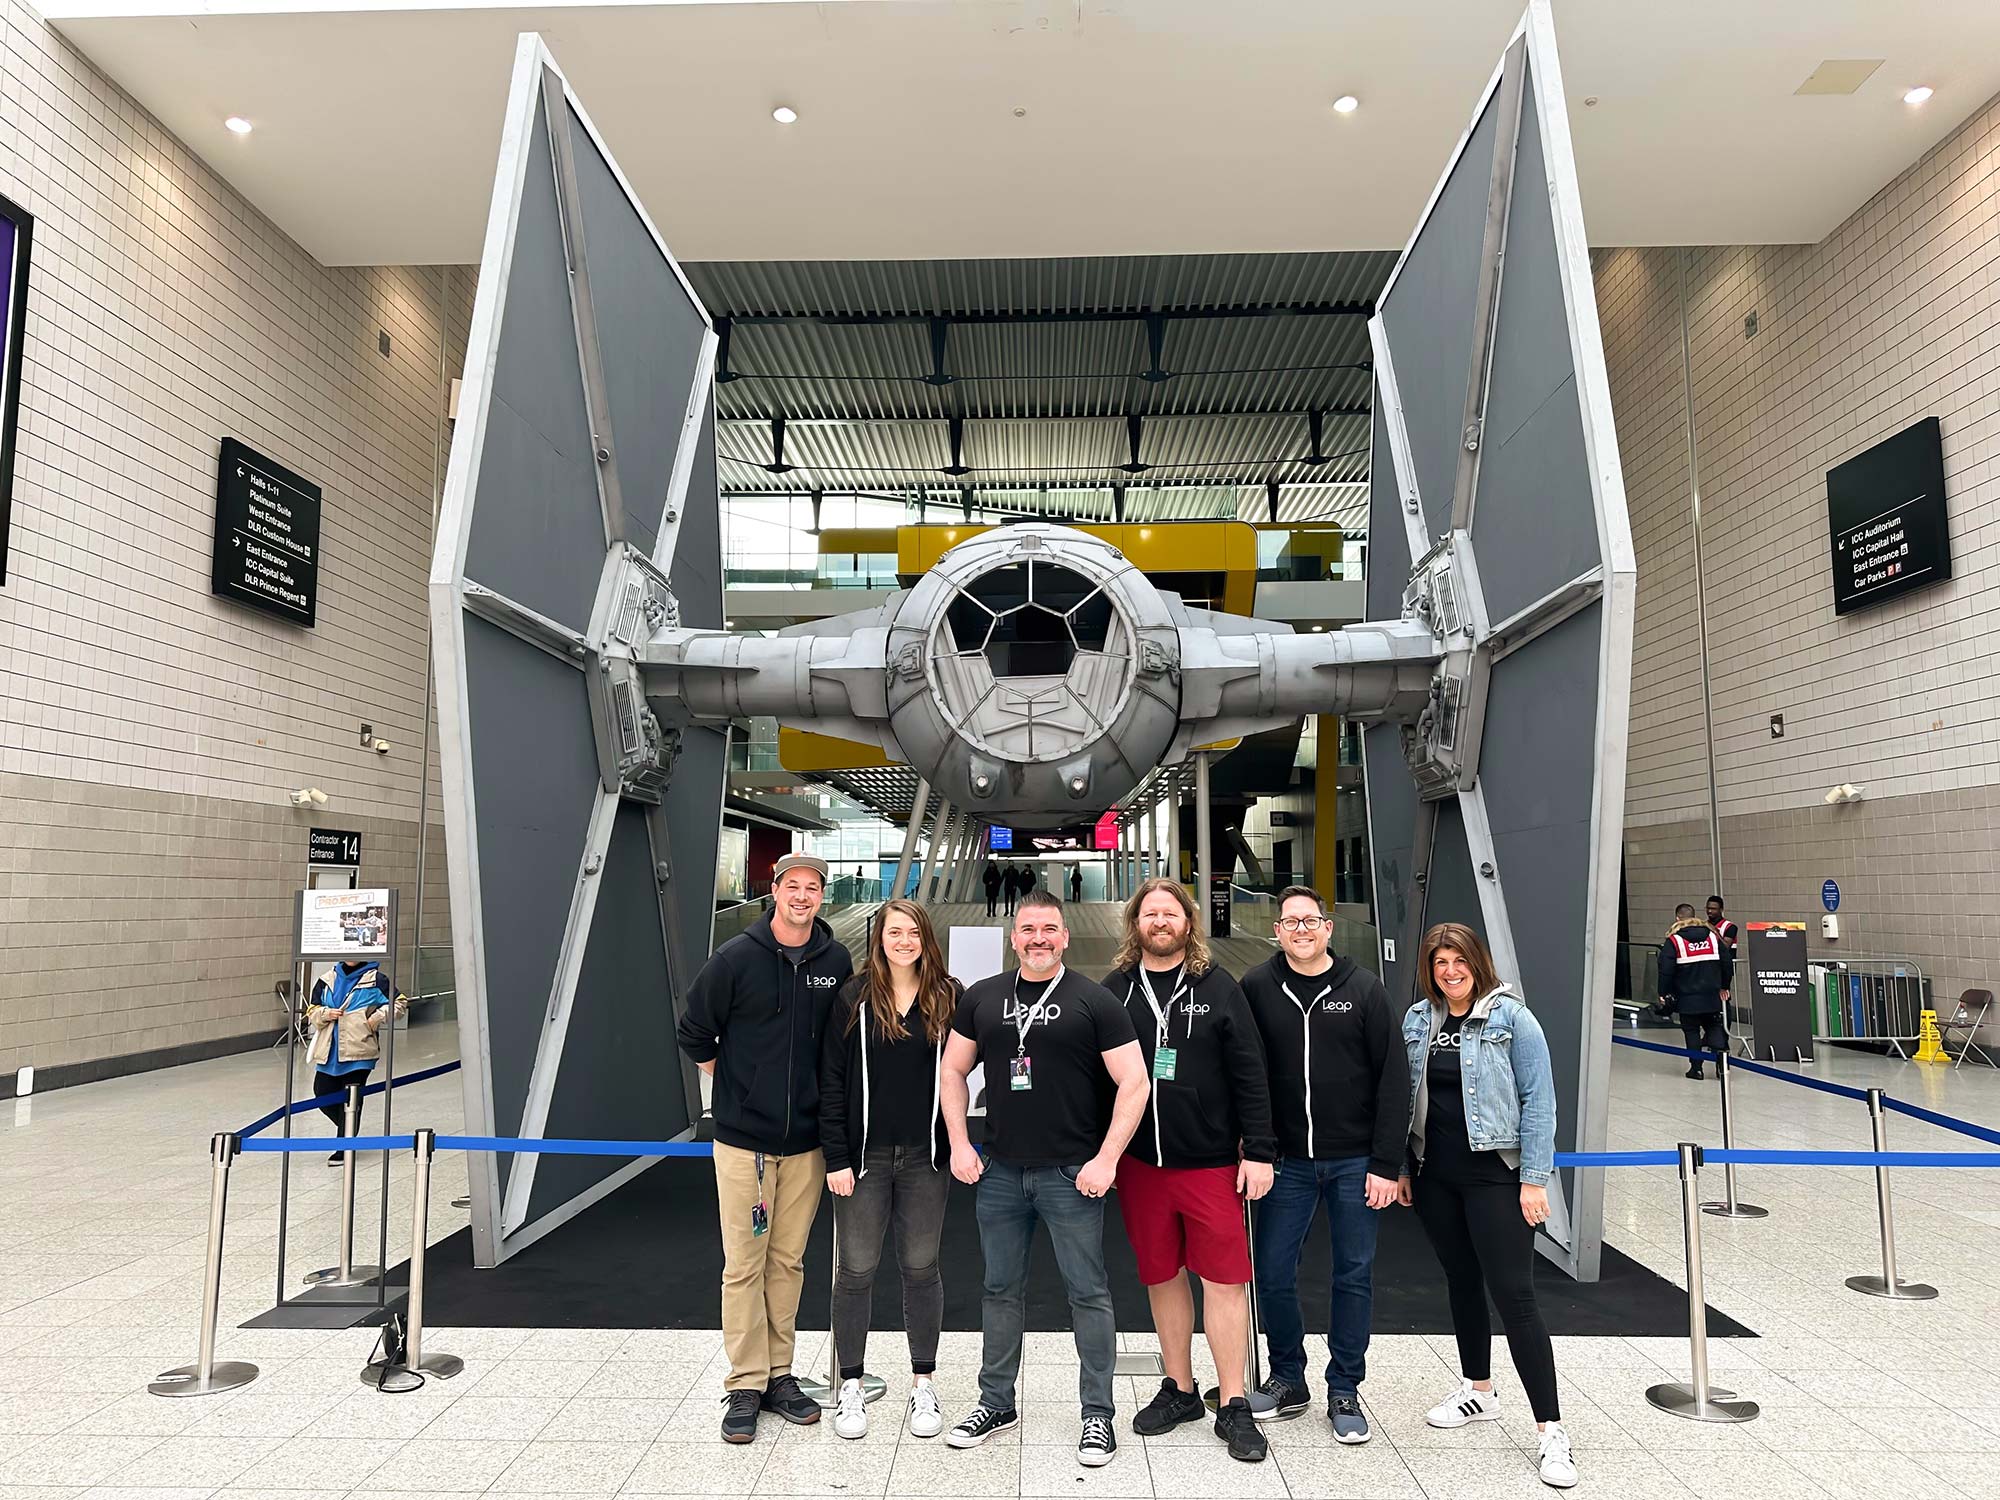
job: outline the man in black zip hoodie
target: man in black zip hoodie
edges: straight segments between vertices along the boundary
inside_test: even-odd
[[[793,852],[774,865],[772,912],[722,945],[695,978],[678,1031],[679,1046],[713,1079],[714,1160],[723,1250],[722,1323],[730,1369],[722,1436],[731,1443],[751,1441],[760,1408],[802,1425],[819,1421],[820,1409],[792,1375],[796,1315],[803,1281],[803,1256],[826,1172],[820,1145],[818,1074],[819,1046],[833,1000],[853,971],[850,956],[818,915],[827,876],[827,864],[814,856]]]
[[[1294,885],[1281,892],[1275,933],[1281,951],[1242,978],[1242,987],[1263,1039],[1270,1070],[1273,1113],[1280,1154],[1277,1180],[1258,1211],[1255,1241],[1259,1308],[1270,1351],[1270,1375],[1263,1388],[1279,1417],[1295,1416],[1308,1408],[1303,1320],[1296,1288],[1299,1256],[1321,1202],[1327,1206],[1332,1237],[1332,1287],[1328,1366],[1329,1414],[1338,1442],[1365,1443],[1371,1434],[1357,1396],[1369,1340],[1378,1211],[1394,1203],[1408,1135],[1411,1099],[1405,1047],[1384,986],[1374,974],[1327,950],[1332,926],[1316,890]]]
[[[1154,1400],[1133,1420],[1136,1433],[1153,1437],[1208,1415],[1195,1386],[1192,1366],[1193,1300],[1186,1270],[1202,1278],[1205,1330],[1220,1382],[1215,1430],[1234,1459],[1262,1462],[1268,1450],[1243,1389],[1248,1340],[1249,1240],[1242,1201],[1261,1197],[1271,1187],[1276,1151],[1265,1057],[1255,1022],[1236,982],[1212,962],[1193,901],[1177,880],[1147,878],[1124,906],[1124,944],[1103,986],[1126,1005],[1153,1081],[1145,1115],[1126,1149],[1119,1177],[1118,1204],[1150,1302],[1166,1375]]]

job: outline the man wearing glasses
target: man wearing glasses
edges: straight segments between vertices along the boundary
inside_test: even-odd
[[[1268,1416],[1296,1417],[1311,1405],[1305,1372],[1305,1330],[1296,1285],[1302,1248],[1321,1203],[1327,1207],[1332,1240],[1332,1291],[1327,1374],[1330,1418],[1338,1442],[1362,1444],[1372,1435],[1358,1399],[1370,1334],[1376,1213],[1394,1202],[1409,1129],[1411,1101],[1405,1048],[1383,984],[1374,974],[1328,949],[1332,925],[1316,890],[1293,885],[1281,892],[1275,931],[1280,951],[1240,981],[1265,1045],[1280,1158],[1276,1180],[1256,1212],[1255,1247],[1259,1308],[1269,1347]]]
[[[1010,933],[1019,968],[973,983],[962,996],[944,1053],[939,1094],[956,1178],[977,1187],[976,1214],[984,1257],[983,1350],[978,1405],[946,1435],[951,1448],[973,1448],[1019,1424],[1016,1387],[1023,1349],[1031,1245],[1037,1222],[1046,1225],[1066,1290],[1078,1356],[1082,1427],[1077,1460],[1090,1468],[1108,1463],[1115,1453],[1113,1383],[1117,1333],[1103,1252],[1103,1200],[1116,1179],[1120,1158],[1143,1116],[1149,1091],[1145,1059],[1125,1007],[1103,988],[1062,964],[1070,937],[1059,897],[1037,889],[1021,899]],[[984,1159],[968,1142],[968,1075],[983,1057],[988,1145]]]

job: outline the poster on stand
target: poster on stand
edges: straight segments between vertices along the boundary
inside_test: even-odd
[[[308,890],[300,892],[299,956],[320,958],[386,957],[392,928],[390,893],[387,889],[368,890]]]

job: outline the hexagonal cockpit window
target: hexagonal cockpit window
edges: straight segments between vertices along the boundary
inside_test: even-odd
[[[1092,583],[1072,570],[1054,563],[1039,561],[1002,566],[976,578],[952,603],[947,616],[957,651],[983,653],[995,680],[1066,676],[1079,652],[1103,652],[1111,621],[1111,604]]]

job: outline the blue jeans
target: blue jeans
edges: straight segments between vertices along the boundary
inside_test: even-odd
[[[1057,1264],[1067,1290],[1080,1366],[1079,1392],[1083,1415],[1113,1416],[1113,1369],[1116,1351],[1115,1319],[1103,1254],[1103,1199],[1087,1198],[1074,1186],[1079,1167],[1017,1167],[989,1156],[977,1189],[976,1210],[984,1258],[983,1349],[979,1400],[993,1410],[1014,1410],[1026,1321],[1026,1292],[1033,1232],[1038,1221],[1047,1225]]]
[[[1260,1318],[1268,1341],[1271,1373],[1298,1387],[1305,1385],[1305,1331],[1296,1284],[1301,1252],[1321,1202],[1326,1204],[1332,1239],[1328,1385],[1331,1396],[1355,1395],[1366,1373],[1365,1362],[1371,1328],[1373,1262],[1377,1243],[1378,1214],[1365,1202],[1366,1157],[1316,1161],[1285,1156],[1270,1191],[1255,1207],[1256,1280]]]

